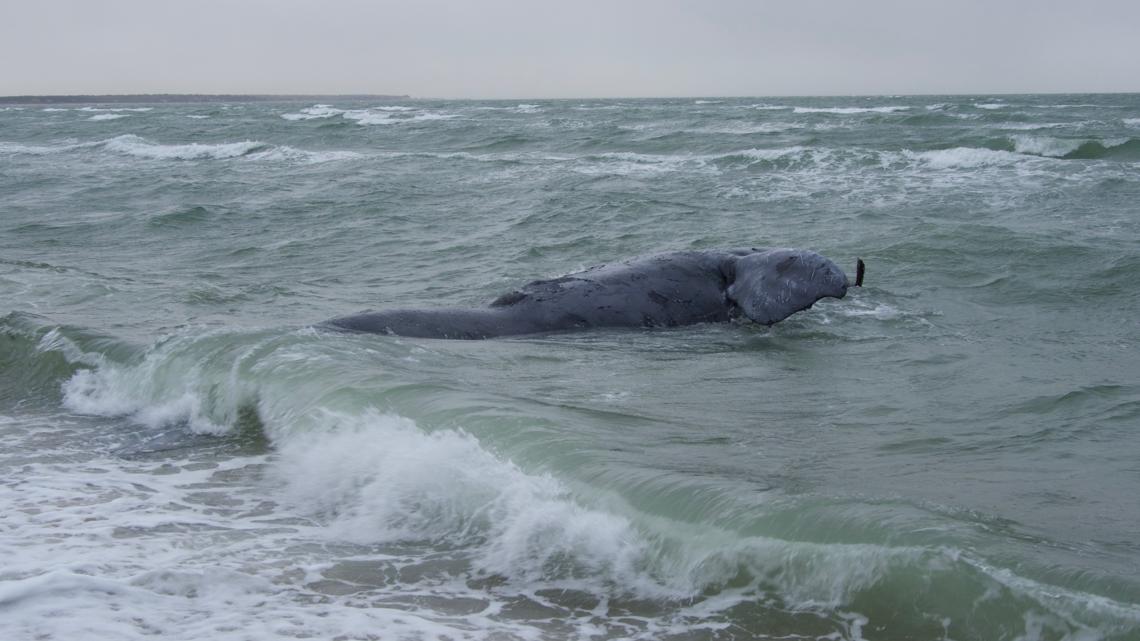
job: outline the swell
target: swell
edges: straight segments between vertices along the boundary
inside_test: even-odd
[[[1140,160],[1140,139],[1130,138],[1121,142],[1095,141],[1089,141],[1083,142],[1074,150],[1065,154],[1062,158],[1083,160],[1098,159],[1121,160]]]

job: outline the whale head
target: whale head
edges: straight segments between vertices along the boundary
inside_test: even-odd
[[[815,252],[796,249],[770,249],[737,258],[735,262],[735,276],[726,291],[728,298],[752,321],[769,326],[797,312],[809,308],[818,300],[825,297],[842,298],[846,295],[849,282],[846,275],[834,262]]]

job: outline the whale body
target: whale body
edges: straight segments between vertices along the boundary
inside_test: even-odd
[[[536,280],[499,297],[484,308],[395,309],[363,312],[326,321],[322,326],[336,330],[446,339],[482,339],[503,336],[609,327],[672,327],[697,323],[726,322],[741,317],[769,326],[813,305],[821,297],[844,298],[850,285],[861,285],[863,265],[859,260],[857,281],[853,284],[834,262],[810,250],[750,248],[659,253],[601,265],[554,279]]]

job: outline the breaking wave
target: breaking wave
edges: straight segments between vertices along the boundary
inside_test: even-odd
[[[123,135],[101,143],[101,147],[109,151],[136,157],[161,160],[188,160],[233,158],[246,155],[256,151],[264,151],[270,147],[264,143],[252,141],[213,144],[199,143],[179,144],[173,145],[155,143],[135,135]]]
[[[274,145],[258,141],[244,141],[228,143],[201,143],[167,144],[158,143],[133,134],[126,134],[105,140],[83,143],[52,145],[28,145],[0,142],[0,153],[19,155],[46,155],[84,151],[105,151],[120,155],[152,160],[220,160],[240,158],[255,160],[307,162],[312,163],[355,159],[362,156],[358,152],[333,150],[323,151],[303,150],[284,145]]]
[[[802,114],[815,113],[836,114],[841,115],[875,113],[892,113],[910,110],[910,106],[878,106],[875,107],[795,107],[793,112]]]
[[[225,435],[242,428],[245,412],[274,445],[275,454],[265,462],[264,485],[281,505],[251,521],[250,529],[273,523],[271,548],[249,550],[263,556],[275,548],[302,550],[313,543],[363,545],[386,559],[366,586],[382,611],[384,597],[429,591],[442,611],[475,598],[491,602],[478,608],[494,621],[507,604],[539,605],[552,616],[600,634],[646,639],[720,626],[744,619],[787,620],[791,630],[816,625],[820,638],[860,640],[862,626],[873,623],[913,638],[972,638],[998,617],[1028,634],[1047,629],[1049,638],[1126,629],[1140,621],[1140,612],[1133,605],[1043,583],[942,543],[936,528],[918,527],[908,541],[821,541],[844,530],[874,533],[875,512],[830,512],[827,503],[799,505],[781,517],[795,520],[782,531],[829,531],[829,537],[776,536],[732,506],[733,498],[702,486],[642,479],[627,487],[612,479],[604,490],[553,474],[518,449],[515,460],[485,442],[487,427],[474,417],[460,425],[427,424],[376,406],[376,381],[359,386],[341,370],[380,360],[395,368],[415,349],[396,341],[369,342],[366,355],[352,339],[327,339],[312,332],[217,332],[175,335],[138,352],[110,353],[84,335],[51,330],[20,348],[23,360],[44,360],[43,370],[62,379],[63,403],[75,413],[128,418],[159,433],[181,425],[195,432]],[[261,573],[191,565],[115,577],[35,573],[6,583],[0,603],[51,603],[95,592],[124,595],[135,603],[154,594],[191,598],[224,582],[232,599],[259,598],[281,608],[285,586],[326,600],[338,597],[321,589],[343,570],[335,566],[304,569],[305,559],[276,553],[268,566],[282,572],[272,583]],[[140,483],[161,483],[161,478],[138,476],[124,480],[125,500],[136,508],[104,512],[120,538],[164,524],[140,516],[153,496],[194,506],[207,479],[195,471],[162,492],[139,491]],[[400,572],[384,564],[432,549],[432,572]],[[207,509],[183,517],[224,532],[245,517],[235,514],[219,520]],[[629,612],[628,617],[598,619],[578,610],[583,598]],[[639,505],[633,496],[670,496],[670,514]],[[448,392],[425,388],[424,402]],[[82,553],[58,544],[52,554]],[[725,511],[709,522],[709,506]],[[399,395],[414,393],[407,385],[396,385]],[[315,526],[295,526],[301,516]],[[54,512],[67,519],[67,505]]]
[[[1014,149],[1017,153],[1073,160],[1140,160],[1140,138],[1125,138],[1110,140],[1066,139],[1043,136],[1018,135],[1011,138]]]
[[[444,114],[403,106],[382,106],[363,109],[340,109],[329,105],[319,104],[299,111],[299,112],[282,114],[281,118],[291,121],[302,121],[324,119],[338,117],[364,125],[389,125],[424,121],[445,120],[459,118],[458,114]]]

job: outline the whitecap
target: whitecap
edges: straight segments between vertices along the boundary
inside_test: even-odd
[[[1007,103],[997,102],[992,103],[974,103],[973,107],[980,109],[990,110],[994,110],[1006,108],[1009,106]]]
[[[722,134],[745,135],[775,133],[806,128],[805,124],[795,123],[771,122],[767,123],[741,123],[717,125],[686,130],[687,132],[703,134]]]
[[[369,111],[350,111],[344,113],[343,117],[363,125],[390,125],[413,122],[443,120],[447,120],[459,117],[453,114],[442,114],[429,112],[397,117],[389,113],[377,113]]]
[[[409,118],[400,119],[406,121],[422,121],[445,120],[449,120],[459,118],[460,116],[456,114],[450,114],[430,113],[417,114]]]
[[[882,106],[878,107],[827,107],[823,108],[809,107],[794,107],[794,113],[822,113],[843,115],[873,113],[892,113],[909,110],[910,106]]]
[[[302,109],[297,113],[289,113],[280,115],[282,118],[291,121],[306,120],[328,118],[346,113],[344,110],[334,108],[330,105],[319,104],[306,108]]]
[[[1078,126],[1085,123],[1078,123],[1075,125],[1071,123],[1007,123],[994,124],[994,128],[1012,130],[1026,130],[1053,129],[1074,126]]]
[[[1028,157],[1013,152],[969,147],[957,147],[949,149],[918,152],[908,151],[903,152],[905,157],[919,161],[925,165],[936,169],[969,168],[997,165],[1009,165],[1024,161]]]
[[[768,148],[764,149],[756,148],[739,151],[716,157],[719,159],[724,159],[734,157],[743,157],[758,161],[771,161],[800,155],[810,150],[805,146],[792,146],[791,147],[775,148]],[[811,150],[818,153],[825,153],[826,150],[821,149]]]
[[[1079,140],[1067,140],[1043,136],[1015,135],[1010,138],[1014,144],[1014,151],[1023,154],[1054,157],[1062,157],[1077,150],[1085,141]]]
[[[350,160],[361,158],[362,154],[356,152],[338,150],[316,151],[303,150],[288,146],[275,146],[265,150],[250,153],[245,157],[252,160],[302,162],[312,164]]]
[[[595,175],[645,176],[666,173],[685,169],[690,171],[715,170],[706,163],[711,157],[706,156],[659,154],[645,154],[633,152],[611,152],[602,154],[578,157],[571,166],[572,170],[582,174]]]
[[[93,112],[146,112],[154,109],[151,107],[137,107],[133,108],[129,107],[107,108],[97,107],[92,107],[88,106],[77,109],[78,111]]]
[[[102,145],[109,151],[137,157],[164,160],[182,160],[221,159],[239,157],[266,146],[264,142],[252,141],[208,144],[204,143],[195,143],[168,145],[154,143],[135,135],[123,135],[107,141]]]
[[[92,121],[106,121],[120,119],[130,117],[126,114],[110,113],[104,113],[92,116],[87,120]]]
[[[381,106],[364,109],[341,109],[326,105],[315,105],[295,113],[282,114],[281,118],[292,121],[299,121],[330,118],[338,116],[362,125],[386,125],[420,121],[444,120],[460,117],[453,114],[442,114],[431,112],[409,113],[418,111],[414,108],[401,106]]]

